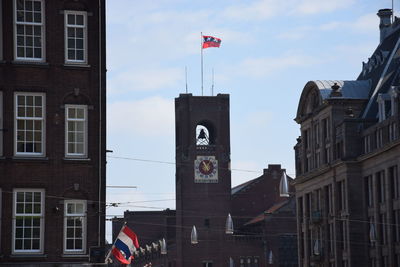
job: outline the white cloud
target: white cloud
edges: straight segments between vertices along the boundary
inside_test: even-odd
[[[293,11],[294,13],[298,13],[306,15],[311,14],[327,13],[330,12],[340,9],[349,7],[356,2],[354,1],[356,0],[331,0],[327,1],[315,0],[303,0],[297,5],[292,5],[295,7]]]
[[[113,94],[126,92],[131,91],[146,91],[153,90],[170,88],[178,85],[178,82],[184,80],[184,74],[182,70],[176,68],[160,69],[148,69],[132,68],[115,74],[110,76],[108,83],[109,93],[113,93]]]
[[[298,53],[294,52],[290,52],[281,56],[275,57],[253,58],[248,58],[242,61],[238,69],[242,75],[243,74],[254,77],[261,77],[270,75],[274,73],[288,69],[288,68],[304,66],[308,66],[312,64],[318,63],[317,59]]]
[[[108,129],[109,133],[116,134],[137,135],[146,137],[147,136],[171,136],[173,139],[174,129],[174,103],[172,99],[165,99],[157,96],[136,101],[124,101],[111,103],[108,105],[107,118]]]
[[[262,20],[284,15],[305,15],[325,13],[332,12],[338,9],[346,8],[354,4],[356,0],[332,0],[328,1],[314,0],[284,0],[286,1],[278,0],[260,0],[250,3],[228,6],[222,13],[223,16],[230,19],[245,20]]]

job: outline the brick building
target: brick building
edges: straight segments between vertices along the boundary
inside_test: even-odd
[[[269,165],[261,176],[231,189],[229,96],[221,94],[214,96],[193,96],[189,94],[182,94],[175,99],[176,143],[176,211],[168,210],[156,212],[138,211],[126,211],[123,219],[116,219],[113,224],[114,240],[124,220],[138,234],[141,247],[136,253],[132,266],[143,266],[151,261],[153,267],[160,266],[176,267],[197,266],[208,267],[236,265],[241,267],[288,266],[297,266],[296,240],[295,200],[291,198],[283,198],[279,196],[279,183],[284,169],[279,165]],[[232,214],[234,229],[233,234],[226,234],[225,229],[228,214]],[[160,241],[164,238],[167,242],[167,254],[162,256],[160,249]],[[198,244],[191,244],[191,234],[194,225],[197,230]]]
[[[88,263],[92,252],[92,260],[100,261],[103,256],[99,250],[104,246],[105,238],[105,67],[105,0],[0,0],[0,265],[38,266],[49,264],[60,266],[72,266]]]
[[[400,266],[400,186],[398,172],[400,161],[399,121],[400,51],[400,22],[398,18],[391,19],[392,13],[391,9],[383,9],[378,12],[380,19],[380,43],[367,62],[363,64],[362,71],[355,81],[311,81],[306,84],[302,92],[295,121],[301,125],[301,134],[295,147],[296,165],[296,177],[295,184],[297,201],[299,266],[382,266]]]

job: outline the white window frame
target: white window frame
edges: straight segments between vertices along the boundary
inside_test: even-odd
[[[44,62],[46,57],[45,52],[46,51],[45,46],[46,42],[45,33],[45,1],[43,0],[23,0],[25,1],[40,2],[41,4],[41,23],[33,22],[18,22],[17,19],[17,1],[19,0],[14,0],[13,3],[14,25],[14,59],[18,61]],[[23,25],[40,26],[41,28],[41,56],[40,58],[30,57],[18,57],[17,46],[17,25]]]
[[[87,46],[88,40],[87,27],[88,29],[87,22],[87,12],[83,11],[73,11],[68,10],[64,11],[64,41],[65,49],[64,47],[65,53],[65,63],[68,64],[87,64],[88,60],[87,59],[88,51]],[[83,30],[83,60],[80,60],[68,59],[68,28],[82,28]],[[75,25],[77,24],[72,25],[68,24],[68,15],[83,15],[83,24],[85,25]]]
[[[44,221],[45,211],[45,189],[36,189],[26,188],[24,189],[14,189],[13,194],[13,217],[12,240],[12,254],[42,254],[44,245],[44,225],[45,219]],[[40,216],[40,232],[39,249],[15,249],[16,233],[16,222],[17,216],[26,217],[33,217]],[[41,213],[17,213],[17,192],[31,193],[35,193],[40,192],[41,194],[41,198],[40,202],[41,208]]]
[[[65,157],[70,158],[87,158],[88,152],[87,154],[88,148],[88,109],[87,105],[65,105]],[[69,139],[68,128],[68,122],[83,122],[84,126],[83,131],[84,129],[83,138],[83,153],[69,153],[68,150]],[[72,108],[76,108],[83,109],[84,111],[84,119],[70,119],[68,118],[69,114],[69,109]]]
[[[64,203],[64,237],[63,248],[64,254],[85,254],[86,252],[87,221],[87,201],[85,200],[65,200]],[[67,219],[73,217],[81,217],[82,219],[82,249],[67,249]],[[83,212],[81,213],[76,213],[68,214],[68,204],[82,204],[83,206]]]
[[[15,105],[14,114],[14,156],[33,157],[41,157],[45,156],[46,144],[45,146],[46,134],[46,102],[45,93],[40,93],[20,92],[16,92],[14,95],[14,107]],[[25,121],[32,120],[36,120],[42,121],[41,145],[41,152],[18,152],[18,144],[17,140],[18,132],[18,127],[17,123],[18,119],[27,120]],[[42,118],[36,117],[18,117],[18,96],[42,96]]]
[[[3,121],[3,92],[0,91],[0,156],[3,156],[3,134],[4,130]]]

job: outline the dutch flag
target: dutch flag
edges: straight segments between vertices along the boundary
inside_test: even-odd
[[[135,233],[125,225],[121,230],[116,240],[112,249],[112,253],[115,257],[117,259],[123,264],[130,264],[132,259],[133,259],[133,254],[137,247],[138,248],[139,248],[139,244],[138,239]]]

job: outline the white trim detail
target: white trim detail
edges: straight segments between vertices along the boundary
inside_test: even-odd
[[[88,112],[87,105],[65,105],[65,157],[70,158],[86,158],[88,153],[87,154],[88,146]]]
[[[14,189],[13,194],[13,211],[12,242],[12,254],[42,254],[44,245],[44,227],[45,205],[44,198],[45,200],[45,193],[44,189],[26,189]],[[38,240],[39,244],[36,244]]]
[[[64,236],[63,249],[65,254],[85,254],[86,252],[87,213],[87,200],[65,200],[64,205]],[[68,245],[73,245],[74,248],[68,248]],[[79,242],[81,242],[81,248],[79,248]],[[72,244],[67,244],[69,240]],[[77,210],[79,206],[80,210]],[[78,246],[78,248],[75,247]]]
[[[87,36],[87,12],[83,11],[64,11],[64,25],[65,63],[68,64],[87,64],[87,49],[88,45]],[[80,21],[77,19],[80,18]]]
[[[14,112],[14,156],[42,157],[45,156],[45,151],[46,147],[45,143],[46,125],[46,108],[45,93],[40,93],[16,92],[14,95],[14,101],[15,105]],[[36,101],[39,101],[40,98],[41,104],[36,106]],[[40,147],[36,147],[36,143],[40,143]],[[23,147],[17,147],[20,143]],[[40,126],[40,130],[36,129]],[[20,99],[21,103],[18,103]],[[39,141],[37,138],[39,135]]]
[[[24,61],[45,62],[45,14],[44,10],[45,10],[44,0],[13,0],[14,26],[14,59],[20,61]]]

